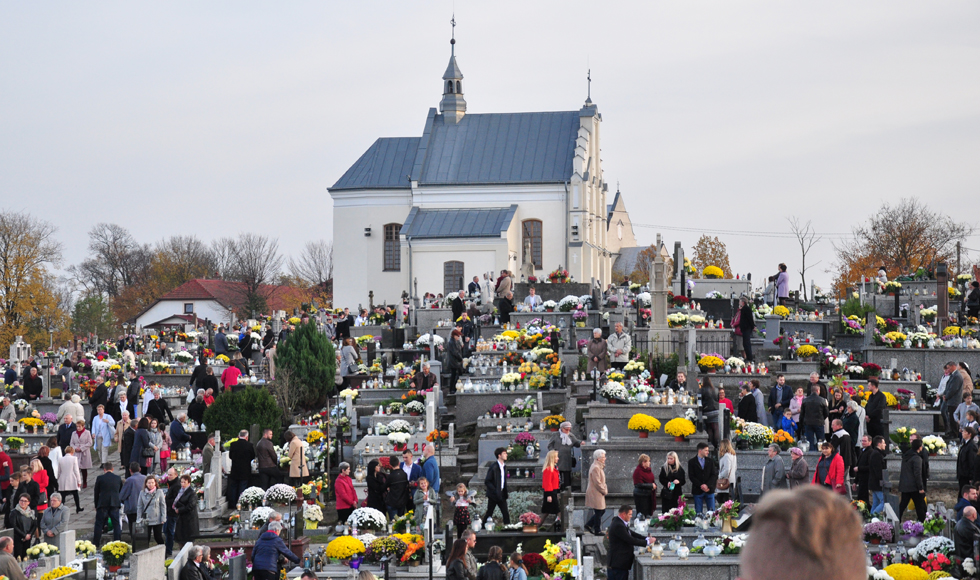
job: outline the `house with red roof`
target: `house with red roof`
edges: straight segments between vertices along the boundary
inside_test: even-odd
[[[246,303],[246,289],[244,284],[237,282],[213,279],[193,279],[158,298],[155,302],[136,317],[136,325],[147,328],[188,324],[193,324],[194,320],[230,324],[236,312]],[[306,291],[296,287],[273,285],[262,285],[259,291],[266,300],[269,306],[267,314],[279,310],[290,312],[308,299]]]

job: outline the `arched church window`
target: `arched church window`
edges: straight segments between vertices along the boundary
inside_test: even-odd
[[[461,83],[461,81],[456,81],[456,93],[458,94],[462,94]]]
[[[384,229],[384,271],[400,271],[400,234],[401,224],[385,224]]]

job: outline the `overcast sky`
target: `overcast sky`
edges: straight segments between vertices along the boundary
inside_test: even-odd
[[[787,215],[800,215],[828,235],[815,249],[817,284],[827,283],[833,257],[832,234],[847,232],[886,200],[915,195],[967,221],[976,222],[980,154],[980,2],[936,2],[533,2],[411,1],[389,2],[2,2],[0,6],[0,207],[39,214],[58,226],[67,264],[85,258],[86,232],[99,221],[120,222],[146,243],[180,232],[208,239],[250,230],[278,236],[283,253],[297,254],[306,240],[332,237],[332,202],[326,191],[378,136],[420,136],[429,107],[438,106],[454,7],[457,21],[457,53],[469,112],[575,110],[585,101],[587,68],[592,67],[592,96],[602,115],[603,168],[612,193],[619,182],[634,224],[774,233],[788,233]],[[735,272],[769,275],[780,260],[797,269],[800,255],[790,239],[723,234]],[[666,240],[694,244],[698,232],[661,230]],[[640,244],[653,243],[658,228],[635,227]]]

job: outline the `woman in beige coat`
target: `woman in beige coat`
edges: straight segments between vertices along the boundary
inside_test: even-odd
[[[597,369],[604,375],[608,367],[608,348],[607,341],[602,338],[602,330],[596,327],[593,331],[593,339],[587,344],[587,355],[588,359],[587,372],[590,377],[593,369]]]
[[[288,441],[288,455],[290,459],[289,475],[294,485],[305,483],[309,475],[304,443],[300,438],[288,430],[285,436]]]
[[[593,515],[584,527],[596,535],[601,535],[602,520],[606,507],[605,497],[608,492],[604,470],[606,459],[606,452],[600,448],[593,452],[593,462],[589,472],[589,483],[586,491],[585,506],[593,510]]]

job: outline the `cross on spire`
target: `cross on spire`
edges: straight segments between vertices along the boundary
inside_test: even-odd
[[[587,73],[588,89],[586,104],[590,104],[592,103],[591,98],[591,69],[589,68]]]
[[[452,31],[451,42],[450,40],[451,46],[451,52],[454,57],[455,33],[455,28],[456,24],[455,19],[453,14],[451,21]]]

